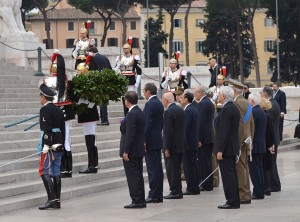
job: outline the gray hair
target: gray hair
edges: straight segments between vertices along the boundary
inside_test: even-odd
[[[273,94],[274,92],[272,88],[268,86],[266,86],[263,88],[263,92],[265,96],[265,97],[269,98],[273,97]]]
[[[194,90],[189,88],[188,88],[184,90],[184,93],[189,93],[194,94]]]
[[[261,101],[261,97],[260,97],[259,93],[253,93],[249,94],[249,95],[248,99],[252,100],[254,103],[254,105],[260,105]]]
[[[220,93],[222,93],[225,97],[224,101],[227,102],[233,101],[234,97],[234,90],[229,86],[221,86],[220,89]]]
[[[200,93],[205,95],[207,91],[207,87],[206,87],[202,85],[198,85],[200,86],[196,86],[194,89],[194,94],[196,92],[200,92]]]

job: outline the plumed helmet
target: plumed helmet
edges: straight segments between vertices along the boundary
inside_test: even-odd
[[[51,61],[51,63],[49,68],[50,72],[50,76],[52,74],[56,74],[57,72],[57,64],[56,60],[58,53],[59,55],[59,50],[57,49],[55,49],[52,56]]]

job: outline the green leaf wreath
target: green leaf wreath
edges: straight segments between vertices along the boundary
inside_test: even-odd
[[[89,71],[86,75],[81,74],[73,78],[74,90],[76,97],[86,99],[96,104],[97,105],[108,104],[110,100],[115,101],[120,101],[121,97],[126,93],[127,89],[128,82],[127,78],[122,75],[116,74],[115,70],[105,69],[99,71],[98,70],[94,71]],[[76,113],[80,113],[84,112],[86,104],[78,104],[75,109]]]

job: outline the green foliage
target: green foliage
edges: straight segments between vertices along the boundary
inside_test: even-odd
[[[128,80],[122,75],[116,74],[115,70],[105,69],[101,70],[103,71],[90,71],[85,75],[81,74],[73,78],[74,90],[75,95],[80,98],[86,99],[99,105],[104,104],[108,104],[109,100],[116,101],[120,101],[121,96],[123,96],[127,90]]]
[[[158,53],[161,52],[165,54],[166,55],[167,53],[163,46],[163,44],[167,43],[167,39],[168,35],[163,31],[162,26],[164,23],[164,17],[162,14],[162,10],[160,10],[156,20],[151,17],[150,17],[148,21],[149,23],[149,44],[150,48],[149,52],[150,62],[150,67],[158,67]],[[145,64],[147,64],[147,42],[148,36],[147,34],[144,41],[143,39],[143,47],[145,51]],[[145,22],[145,29],[147,32],[147,22]]]

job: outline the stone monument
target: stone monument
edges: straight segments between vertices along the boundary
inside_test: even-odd
[[[27,50],[35,50],[39,47],[45,48],[44,44],[39,43],[36,35],[32,32],[26,32],[23,25],[21,17],[21,13],[20,9],[22,4],[22,0],[0,0],[0,41],[3,43],[0,43],[0,51],[1,49],[0,59],[10,62],[14,63],[19,66],[23,66],[28,67],[27,54]]]

